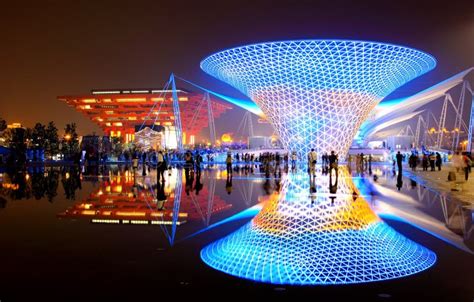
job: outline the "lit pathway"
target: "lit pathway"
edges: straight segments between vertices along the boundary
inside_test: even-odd
[[[467,203],[474,207],[474,173],[470,173],[467,183],[464,178],[464,172],[456,173],[456,181],[448,181],[448,175],[449,171],[455,171],[455,170],[450,163],[442,165],[442,171],[424,171],[418,166],[416,172],[413,172],[408,166],[404,166],[404,175],[414,178],[420,183],[424,183],[428,186],[440,192],[447,193],[448,195]]]

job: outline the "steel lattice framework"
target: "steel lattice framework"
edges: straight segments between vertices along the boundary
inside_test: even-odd
[[[290,174],[283,184],[281,194],[274,194],[267,202],[261,212],[248,223],[233,233],[205,247],[201,252],[201,257],[205,263],[216,269],[232,275],[252,280],[277,284],[296,284],[300,285],[362,283],[404,277],[427,269],[436,262],[436,255],[431,251],[401,235],[382,221],[373,213],[364,197],[360,195],[351,178],[345,170],[341,170],[338,178],[319,177],[317,186],[309,180],[306,174]],[[310,193],[310,188],[315,188],[317,192]],[[339,189],[334,194],[334,185]]]
[[[222,51],[209,56],[201,62],[201,67],[204,71],[236,88],[251,98],[262,110],[279,135],[285,147],[302,155],[307,154],[310,148],[315,148],[319,153],[334,150],[342,157],[346,154],[354,136],[361,124],[381,99],[400,86],[436,67],[436,60],[431,56],[418,50],[390,44],[359,41],[331,40],[299,40],[264,43],[244,46]]]

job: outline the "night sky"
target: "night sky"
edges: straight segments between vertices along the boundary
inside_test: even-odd
[[[222,49],[250,43],[277,40],[316,38],[358,39],[395,43],[423,50],[437,57],[438,65],[435,70],[399,89],[391,97],[410,95],[474,65],[474,1],[443,1],[443,5],[437,5],[435,1],[377,1],[373,2],[353,1],[182,1],[39,1],[2,4],[0,15],[1,46],[0,51],[0,116],[10,122],[21,122],[27,126],[33,126],[36,121],[45,123],[53,119],[61,129],[68,122],[77,121],[80,134],[101,133],[97,126],[73,109],[55,99],[58,95],[87,94],[93,88],[135,88],[162,87],[171,72],[217,91],[235,96],[243,97],[228,86],[204,74],[199,67],[199,61],[207,55]],[[218,133],[233,132],[243,115],[243,110],[235,109],[216,122]]]

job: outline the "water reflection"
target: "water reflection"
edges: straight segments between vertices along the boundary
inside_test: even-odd
[[[349,201],[355,202],[363,197],[377,214],[384,218],[403,220],[446,241],[463,250],[472,253],[474,249],[473,215],[471,207],[427,188],[423,184],[405,177],[390,168],[376,165],[368,170],[372,177],[367,178],[367,170],[352,171],[354,185],[348,185],[349,172],[333,173],[310,178],[306,174],[290,173],[290,178],[302,179],[289,184],[287,167],[267,166],[246,165],[235,166],[231,175],[227,174],[225,166],[209,165],[198,171],[174,168],[165,173],[165,182],[157,181],[156,170],[151,170],[143,177],[140,168],[135,178],[130,166],[49,167],[35,167],[20,171],[6,171],[0,174],[0,212],[8,213],[10,205],[21,200],[45,200],[46,205],[56,200],[65,201],[57,211],[61,219],[72,219],[76,221],[94,222],[97,226],[115,221],[112,225],[154,225],[160,227],[171,245],[178,240],[216,225],[258,203],[264,195],[277,200],[280,196],[290,196],[296,192],[292,187],[301,182],[301,197],[314,207],[319,208],[323,197],[331,206],[338,207],[338,198],[344,196]]]
[[[318,175],[315,182],[306,174],[301,173],[291,174],[284,178],[280,194],[274,193],[257,216],[251,221],[233,233],[205,247],[201,252],[201,257],[206,264],[229,274],[257,281],[279,284],[333,284],[371,282],[407,276],[426,269],[435,263],[436,257],[434,253],[401,235],[378,218],[356,186],[346,169],[340,167],[339,171],[330,171],[329,175]]]
[[[470,205],[429,188],[413,179],[402,181],[401,174],[395,175],[385,167],[378,167],[374,172],[377,177],[375,181],[371,182],[363,182],[358,180],[358,186],[362,187],[374,194],[373,207],[376,212],[383,217],[400,220],[411,224],[469,253],[474,253],[474,240],[473,209]]]

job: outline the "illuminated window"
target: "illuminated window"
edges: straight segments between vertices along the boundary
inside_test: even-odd
[[[85,103],[96,103],[96,99],[83,99],[82,102]]]
[[[146,98],[120,98],[116,100],[116,101],[120,103],[129,102],[145,102],[146,100]]]

